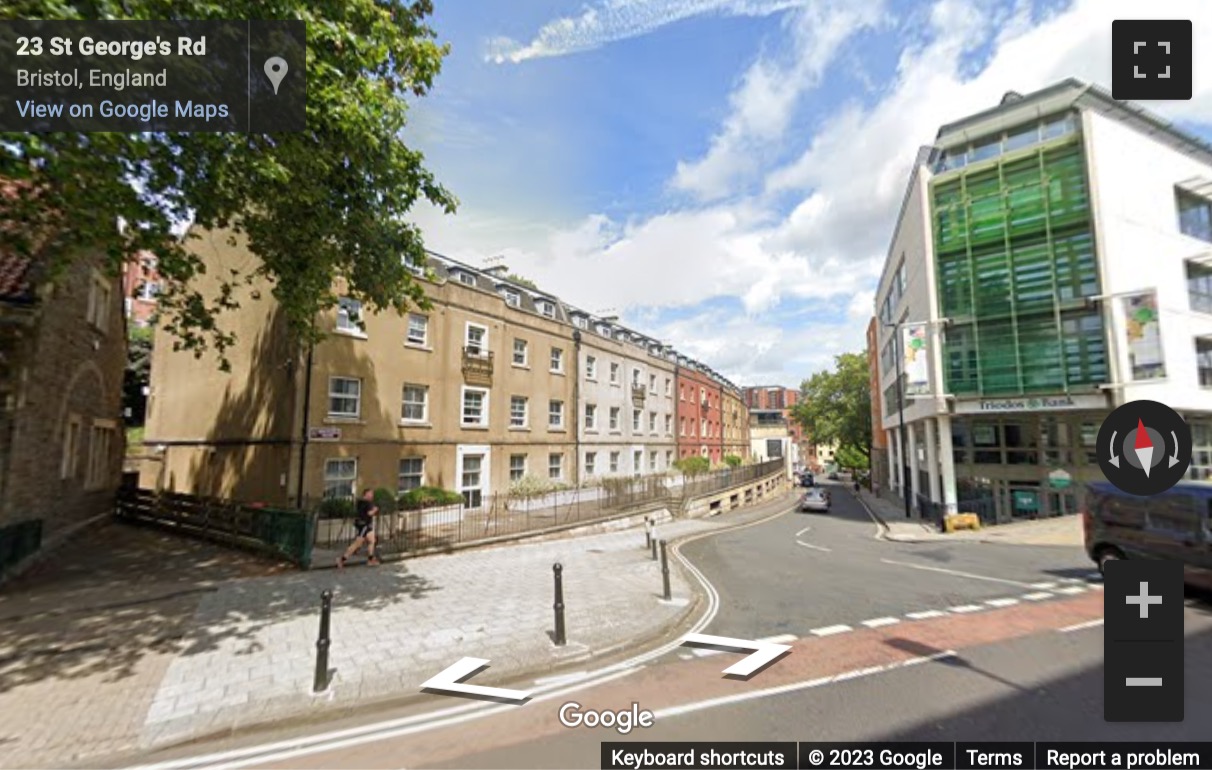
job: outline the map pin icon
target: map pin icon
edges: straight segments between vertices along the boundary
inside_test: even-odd
[[[280,84],[289,69],[287,63],[283,58],[274,56],[266,60],[264,66],[264,72],[272,84],[274,89],[275,95],[277,95]]]

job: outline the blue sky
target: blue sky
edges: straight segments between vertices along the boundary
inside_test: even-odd
[[[587,311],[620,313],[624,321],[675,346],[742,384],[797,384],[841,352],[862,349],[874,291],[915,150],[931,141],[938,125],[995,105],[1006,90],[1030,91],[1072,75],[1110,85],[1110,22],[1142,15],[1136,0],[594,0],[582,4],[544,0],[437,0],[432,25],[452,49],[431,95],[414,103],[407,140],[425,153],[428,165],[462,202],[454,217],[421,208],[416,215],[431,248],[474,264],[501,254],[510,268]],[[1195,19],[1196,93],[1192,102],[1147,105],[1205,137],[1212,136],[1212,79],[1200,77],[1199,50],[1212,50],[1212,3],[1195,0],[1152,2],[1154,17]]]

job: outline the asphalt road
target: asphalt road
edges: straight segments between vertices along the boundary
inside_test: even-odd
[[[770,639],[789,645],[791,652],[745,682],[721,676],[743,654],[678,648],[605,682],[576,686],[520,706],[500,706],[489,716],[450,716],[428,721],[375,725],[400,713],[360,716],[357,735],[326,738],[314,727],[255,757],[241,754],[193,767],[388,768],[560,768],[599,767],[601,741],[991,740],[1202,739],[1212,714],[1212,610],[1197,601],[1187,604],[1186,722],[1162,725],[1112,725],[1102,721],[1102,592],[1081,548],[954,542],[900,543],[875,540],[875,524],[847,490],[836,488],[831,514],[791,513],[757,525],[693,541],[680,551],[706,577],[718,598],[718,612],[704,633],[744,639]],[[558,718],[561,706],[572,701],[595,710],[647,709],[656,713],[654,726],[622,735],[611,729],[562,726]],[[441,700],[434,708],[458,706],[459,699]],[[225,747],[195,747],[197,755]]]

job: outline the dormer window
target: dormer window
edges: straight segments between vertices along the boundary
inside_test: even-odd
[[[586,329],[588,326],[588,322],[586,318],[579,316],[574,317],[574,322],[575,326],[581,329]]]
[[[501,293],[508,305],[512,307],[520,307],[521,301],[521,296],[519,292],[511,288],[506,288],[501,289]]]
[[[609,326],[605,324],[599,324],[596,328],[597,333],[602,336],[609,337],[611,336],[611,330]]]
[[[476,282],[475,280],[475,276],[470,273],[460,271],[456,273],[456,275],[459,282],[465,285],[474,286]]]
[[[556,316],[554,304],[548,301],[540,300],[538,303],[539,312],[545,317],[554,319]]]

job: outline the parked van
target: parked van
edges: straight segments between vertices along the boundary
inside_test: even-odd
[[[1108,561],[1127,558],[1176,560],[1184,563],[1187,583],[1212,591],[1212,482],[1181,482],[1163,494],[1147,497],[1139,497],[1125,493],[1106,481],[1088,483],[1083,502],[1083,520],[1086,551],[1102,572]]]

